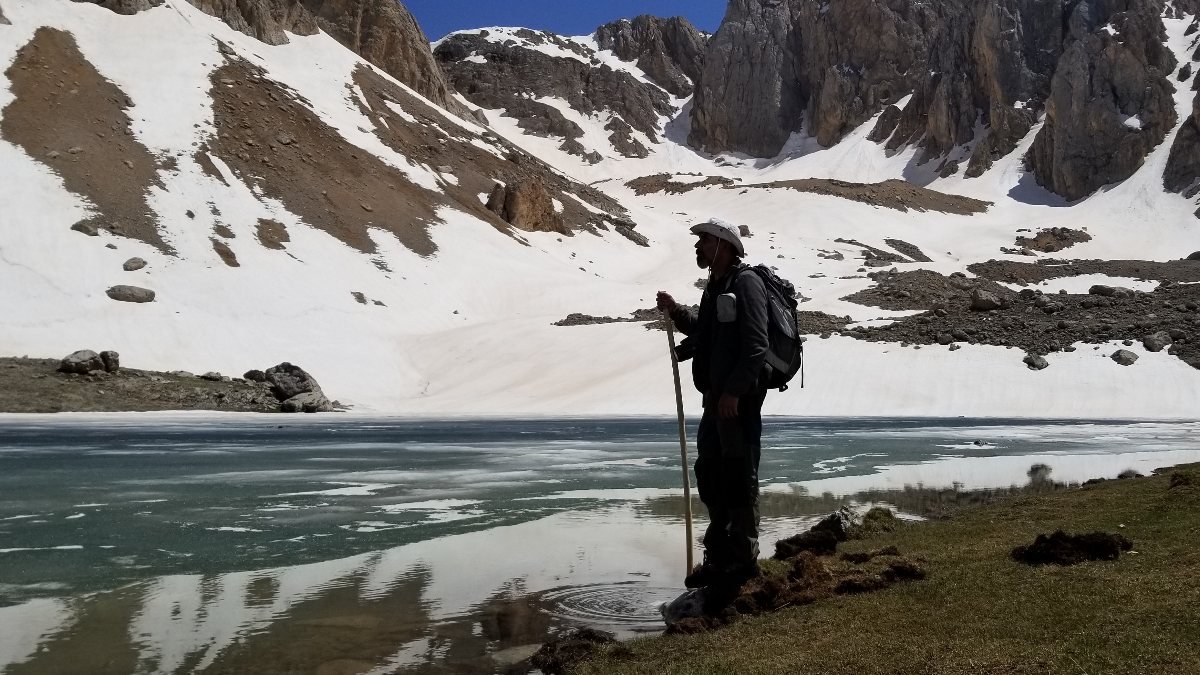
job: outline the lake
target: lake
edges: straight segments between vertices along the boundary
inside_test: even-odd
[[[675,419],[415,420],[354,416],[136,415],[0,416],[0,673],[22,673],[525,673],[524,661],[549,634],[583,624],[629,636],[662,629],[656,605],[681,593],[685,542],[678,438]],[[925,419],[767,419],[762,464],[764,556],[777,539],[803,529],[842,504],[888,503],[910,513],[920,511],[921,487],[972,489],[1026,484],[1032,464],[1045,464],[1054,480],[1072,482],[1200,460],[1199,423]],[[703,531],[704,511],[697,510],[696,534]]]

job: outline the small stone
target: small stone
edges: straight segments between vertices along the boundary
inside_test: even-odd
[[[1003,303],[999,296],[989,291],[981,289],[975,289],[971,294],[971,309],[978,311],[990,311],[1002,308]]]
[[[1122,366],[1131,366],[1139,359],[1138,355],[1123,349],[1115,352],[1110,356],[1111,359]]]
[[[93,224],[85,222],[78,222],[71,226],[71,230],[83,233],[93,237],[98,236],[98,228]]]
[[[147,266],[147,262],[145,260],[138,257],[134,257],[127,260],[123,265],[123,269],[126,271],[136,271],[142,269]]]
[[[1042,370],[1048,367],[1049,365],[1048,361],[1043,357],[1039,355],[1030,353],[1026,355],[1023,361],[1030,370]]]
[[[78,146],[74,146],[68,150],[69,155],[70,154],[79,154],[83,152],[82,148]]]
[[[209,381],[218,382],[222,381],[223,376],[219,372],[211,371],[200,375],[200,378]]]

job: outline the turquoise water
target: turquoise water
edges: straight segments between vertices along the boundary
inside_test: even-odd
[[[416,421],[353,417],[227,417],[96,416],[0,418],[0,670],[6,673],[265,672],[526,672],[520,662],[547,633],[584,623],[628,634],[657,628],[655,605],[677,593],[684,562],[678,439],[674,419],[494,421],[490,420]],[[909,485],[983,487],[1021,484],[1031,463],[1046,463],[1060,480],[1076,480],[1199,460],[1195,424],[1040,422],[1012,420],[772,420],[765,425],[762,476],[765,493],[796,497],[773,501],[764,518],[764,546],[803,527],[836,501],[861,501],[865,491]]]

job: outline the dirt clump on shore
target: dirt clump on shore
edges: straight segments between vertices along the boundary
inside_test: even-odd
[[[1078,535],[1071,535],[1059,530],[1049,535],[1039,534],[1031,545],[1015,547],[1010,554],[1013,560],[1030,565],[1056,564],[1062,566],[1068,566],[1095,560],[1109,561],[1118,559],[1123,551],[1133,550],[1133,543],[1121,535],[1100,532]]]
[[[774,560],[764,563],[759,574],[745,582],[724,608],[701,616],[683,618],[668,624],[667,634],[685,634],[713,630],[743,617],[777,611],[786,607],[810,604],[837,595],[871,592],[884,589],[898,582],[926,579],[928,573],[925,560],[904,555],[895,545],[864,552],[847,553],[837,558],[833,557],[842,542],[894,531],[902,524],[888,508],[874,507],[860,518],[851,510],[844,508],[824,518],[807,531],[777,542]]]
[[[530,658],[530,663],[547,675],[561,675],[572,672],[573,667],[590,656],[603,647],[616,644],[615,650],[628,649],[618,644],[613,634],[586,627],[570,631],[547,642]]]

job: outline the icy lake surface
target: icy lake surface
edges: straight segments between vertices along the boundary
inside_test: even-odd
[[[678,594],[685,562],[679,448],[674,419],[494,421],[490,420],[421,421],[355,417],[315,417],[116,415],[0,418],[0,673],[379,672],[509,672],[550,633],[581,623],[628,635],[659,628],[656,605]],[[763,551],[843,503],[888,502],[887,492],[908,486],[982,488],[1025,484],[1032,464],[1046,464],[1057,481],[1078,481],[1200,460],[1199,423],[1037,422],[1013,420],[769,419],[760,474],[764,484]]]

